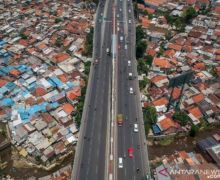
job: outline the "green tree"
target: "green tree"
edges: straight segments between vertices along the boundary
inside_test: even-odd
[[[173,114],[173,118],[176,122],[177,121],[183,126],[185,126],[190,120],[189,116],[184,112],[182,111],[177,111]]]
[[[27,39],[29,37],[25,35],[26,34],[20,33],[21,38],[23,39]]]
[[[138,74],[143,74],[148,75],[148,73],[149,69],[147,64],[145,60],[141,58],[142,59],[139,59],[137,60],[138,64],[137,66]]]
[[[144,79],[140,81],[139,82],[140,90],[143,90],[149,82],[149,78],[148,80],[145,76]]]
[[[197,16],[197,14],[196,10],[192,7],[190,7],[192,6],[188,7],[183,15],[183,17],[186,23],[188,23],[192,20],[191,19]]]
[[[92,56],[93,48],[93,39],[94,29],[92,26],[90,29],[90,32],[87,34],[85,43],[84,48],[83,55],[91,57]]]
[[[136,27],[136,43],[138,43],[144,39],[145,38],[145,34],[143,30],[141,25],[140,25]]]
[[[36,161],[40,162],[41,161],[41,157],[38,155],[36,155],[35,158]]]
[[[144,56],[144,58],[145,59],[147,64],[150,66],[151,66],[153,61],[153,57],[151,55],[148,55]]]
[[[62,21],[62,19],[58,17],[56,18],[55,19],[55,23],[58,23]]]
[[[198,132],[199,128],[197,126],[193,125],[192,124],[189,134],[191,137],[195,137]]]
[[[141,41],[137,43],[136,48],[136,55],[137,59],[143,57],[144,54],[147,47],[147,45],[145,41]]]
[[[55,44],[57,47],[61,47],[62,45],[62,40],[59,36],[56,40]]]
[[[151,124],[152,125],[156,123],[157,121],[157,115],[156,108],[153,106],[149,106],[145,108],[144,107],[143,113],[145,114],[145,118],[147,119],[144,119],[146,122]]]
[[[85,69],[84,73],[87,75],[89,75],[91,63],[92,62],[88,61],[84,63]]]

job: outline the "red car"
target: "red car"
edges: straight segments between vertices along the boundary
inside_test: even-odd
[[[131,158],[133,158],[133,154],[134,150],[133,148],[128,148],[128,156]]]

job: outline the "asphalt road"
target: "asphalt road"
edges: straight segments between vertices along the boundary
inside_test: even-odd
[[[110,104],[109,99],[109,91],[111,91],[111,74],[112,76],[111,56],[107,55],[106,49],[111,47],[112,22],[112,3],[104,3],[100,4],[96,14],[95,32],[94,41],[93,59],[98,59],[98,64],[93,64],[91,68],[90,76],[84,108],[80,135],[79,142],[78,142],[74,168],[72,174],[72,179],[83,180],[103,180],[105,175],[106,151],[106,142],[107,124]]]
[[[102,180],[106,179],[109,166],[109,139],[108,135],[110,127],[109,123],[111,118],[111,112],[112,108],[116,109],[117,113],[123,114],[126,119],[122,127],[116,127],[113,135],[117,137],[115,142],[113,158],[114,160],[114,172],[113,179],[122,180],[138,180],[143,178],[148,170],[148,163],[146,143],[146,139],[144,133],[142,111],[141,112],[139,87],[137,77],[137,70],[135,56],[135,23],[132,2],[127,0],[115,0],[117,32],[117,50],[115,67],[116,77],[114,78],[116,84],[116,107],[112,107],[112,77],[113,79],[112,56],[106,54],[106,49],[112,47],[113,19],[113,0],[101,1],[97,10],[96,16],[94,41],[93,58],[98,60],[98,64],[93,64],[91,68],[83,113],[79,139],[73,166],[72,180]],[[123,156],[124,166],[121,170],[118,167],[118,158]],[[134,158],[128,158],[128,147],[134,148]],[[139,133],[133,132],[133,123],[139,124]],[[134,78],[130,81],[127,74],[131,72]],[[134,90],[134,94],[128,93],[131,86]],[[131,60],[131,66],[128,66],[128,60]],[[123,42],[120,41],[120,36],[123,36]],[[137,168],[140,169],[137,173]]]
[[[139,86],[137,76],[137,66],[135,58],[135,22],[134,18],[132,2],[127,0],[128,1],[118,1],[117,7],[118,21],[118,40],[119,47],[118,60],[118,114],[124,114],[124,122],[123,126],[119,127],[117,132],[118,142],[118,158],[122,156],[124,167],[118,170],[118,174],[117,179],[120,180],[135,180],[144,179],[144,178],[149,170],[148,161],[145,133],[144,133],[142,112],[140,102],[140,97]],[[128,158],[128,148],[134,148],[133,158]],[[139,132],[134,132],[134,123],[138,124]],[[130,94],[129,91],[130,86],[134,89],[134,94]],[[132,73],[133,77],[130,81],[127,74]],[[131,62],[131,66],[128,66],[128,60],[132,61]],[[123,40],[121,43],[120,38],[123,35]]]

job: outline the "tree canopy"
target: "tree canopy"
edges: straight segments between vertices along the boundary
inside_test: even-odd
[[[183,126],[185,126],[190,120],[189,116],[184,112],[182,111],[177,111],[173,114],[173,118],[176,122],[177,121]]]

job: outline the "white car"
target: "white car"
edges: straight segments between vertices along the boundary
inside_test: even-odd
[[[125,50],[127,50],[127,44],[125,44]]]
[[[131,66],[131,62],[132,61],[128,60],[128,66]]]
[[[138,132],[138,124],[134,124],[134,132]]]
[[[124,38],[122,37],[124,36],[120,36],[120,41],[122,42]]]
[[[119,10],[122,11],[121,7]]]
[[[119,14],[117,14],[118,19],[119,18]]]
[[[118,163],[118,167],[121,168],[123,168],[123,158],[121,157],[119,157]]]
[[[133,79],[132,78],[133,74],[131,73],[128,74],[129,80]]]
[[[131,20],[127,21],[130,23],[128,24],[131,24]]]
[[[131,9],[127,10],[130,12],[128,13],[131,13]]]
[[[131,86],[129,89],[129,93],[132,94],[134,93],[133,88]]]

